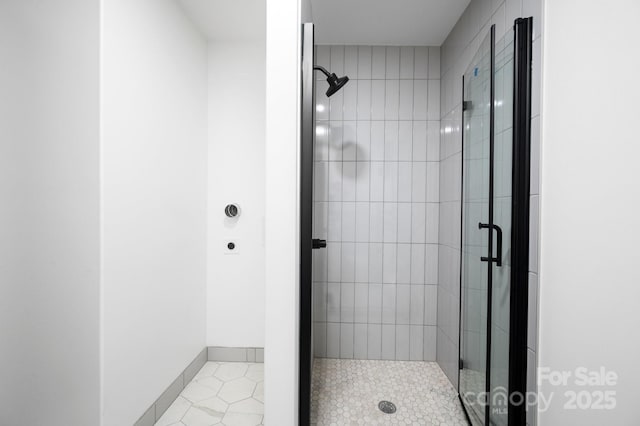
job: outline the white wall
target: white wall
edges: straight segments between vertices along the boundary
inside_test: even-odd
[[[596,370],[601,367],[618,374],[617,386],[578,387],[571,376],[568,387],[553,386],[547,381],[540,382],[539,391],[545,395],[555,392],[554,402],[548,411],[538,413],[541,425],[573,424],[590,425],[631,425],[640,423],[637,400],[640,369],[638,363],[640,316],[637,311],[640,294],[637,263],[640,258],[638,216],[640,197],[637,160],[640,156],[637,127],[640,87],[634,83],[635,72],[640,68],[636,20],[640,14],[640,3],[634,0],[617,0],[606,4],[576,1],[546,1],[543,88],[541,225],[539,367],[574,372],[578,366]],[[611,390],[616,391],[617,404],[614,410],[568,410],[563,407],[567,399],[563,394],[566,389],[589,392]]]
[[[252,41],[211,41],[209,47],[209,122],[208,253],[207,328],[207,346],[264,347],[264,285],[265,249],[264,242],[265,186],[265,39]],[[228,203],[237,203],[241,209],[240,217],[231,219],[225,216],[224,209]],[[229,255],[226,246],[227,241],[235,241],[237,254]]]
[[[5,0],[0,3],[0,160],[0,375],[0,425],[61,425],[78,426],[99,424],[99,135],[98,129],[99,61],[99,2],[82,0],[43,2],[31,0]]]
[[[103,370],[104,426],[131,425],[205,346],[206,300],[207,98],[207,52],[205,40],[192,26],[174,0],[113,1],[103,2],[102,83],[102,142]]]
[[[312,22],[312,7],[311,0],[301,0],[301,22],[303,23]]]
[[[265,422],[271,425],[292,426],[297,424],[298,398],[299,277],[299,200],[298,169],[300,114],[299,104],[300,94],[300,33],[301,27],[300,0],[267,0],[266,99],[266,254],[265,282],[266,298],[265,369]]]

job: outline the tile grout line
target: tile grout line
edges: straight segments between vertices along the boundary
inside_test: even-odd
[[[355,239],[355,230],[357,218],[356,200],[357,198],[357,164],[355,160],[357,157],[357,122],[354,129],[355,133],[356,141],[354,148],[354,176],[353,189],[354,191],[353,196],[354,204],[353,213],[354,241]],[[355,274],[356,270],[355,266],[356,258],[356,244],[352,243],[353,248],[352,252],[353,256],[353,262],[352,267],[353,279],[355,282]],[[353,308],[350,310],[355,318],[355,283],[352,286],[352,294]],[[346,75],[346,53],[348,46],[343,46],[343,62],[344,66],[343,70],[343,74]],[[354,343],[354,337],[353,324],[351,324],[352,330],[351,356],[353,359]],[[342,114],[344,120],[344,111],[345,97],[343,93],[343,103]],[[342,341],[342,335],[341,336],[341,343]],[[344,139],[344,133],[343,135],[343,141]],[[342,334],[342,328],[340,333]]]
[[[413,54],[412,73],[414,78],[412,81],[412,100],[411,117],[415,118],[414,114],[415,106],[415,81],[416,53],[416,49],[413,47]],[[411,285],[413,282],[412,276],[413,266],[413,245],[409,245],[409,281]],[[414,142],[414,135],[413,131],[414,123],[412,119],[411,126],[411,142],[410,147],[411,153],[410,157],[413,162],[414,158],[414,152],[413,148]],[[409,185],[410,187],[410,194],[413,194],[413,163],[411,165],[411,176]],[[410,230],[413,231],[413,213],[412,215],[413,205],[411,206],[410,223]],[[409,333],[409,357],[411,360],[411,327]],[[427,47],[427,71],[428,69],[428,53],[429,51]],[[427,138],[428,136],[428,122],[427,124]],[[426,247],[424,247],[424,251],[426,252]],[[410,311],[410,319],[411,317],[411,309]],[[411,286],[410,291],[411,293]]]
[[[357,158],[358,160],[358,131],[357,110],[358,100],[357,85],[356,88],[356,94],[355,99],[356,111],[356,115],[355,133],[356,137],[354,152],[355,150],[355,191],[354,198],[357,204],[358,196],[358,180],[359,176]],[[354,243],[354,281],[356,280],[357,269],[356,264],[358,245]],[[352,355],[355,359],[356,346],[355,339],[356,333],[354,324],[352,335]],[[356,315],[356,285],[354,282],[353,288],[354,295],[353,298],[353,304],[354,306],[353,310],[354,322]],[[356,203],[355,214],[355,220],[354,225],[357,230],[357,223],[359,219],[357,211],[357,205]],[[356,54],[355,72],[357,77],[358,71],[358,55]],[[345,49],[345,63],[346,61],[346,47]],[[358,239],[356,234],[356,240]]]
[[[370,242],[371,238],[371,202],[372,160],[372,130],[371,121],[369,121],[369,162],[368,166],[369,176],[369,193],[367,198],[368,200],[369,217],[368,232],[368,258],[367,263],[368,267],[367,274],[367,287],[366,285],[367,292],[366,315],[367,322],[366,345],[366,349],[367,357],[370,358],[369,349],[369,315],[370,305],[369,307],[370,293],[371,265],[371,253],[372,243]],[[372,53],[371,57],[370,72],[373,73],[373,48],[371,48]],[[360,64],[358,60],[358,73]]]
[[[329,177],[330,163],[329,163],[331,152],[331,122],[328,120],[327,132],[328,130],[327,145],[327,189],[326,193],[327,205],[327,240],[330,232],[329,219]],[[324,287],[325,291],[325,320],[329,320],[329,288],[328,284],[329,278],[329,253],[327,253],[326,278],[326,282]],[[324,332],[325,336],[324,343],[324,352],[325,356],[328,355],[329,345],[329,333],[328,326],[326,323]],[[329,52],[329,62],[328,66],[331,67],[331,60],[330,47],[326,47]],[[330,120],[330,111],[329,109],[327,116]],[[332,251],[335,250],[335,247],[330,247]]]
[[[396,192],[395,200],[396,220],[395,249],[395,275],[393,282],[396,291],[395,304],[394,338],[393,346],[394,354],[393,358],[397,361],[398,355],[398,278],[397,280],[398,272],[398,233],[399,229],[398,206],[399,178],[399,163],[396,168]],[[402,50],[399,46],[398,51],[398,77],[400,77],[401,72],[402,54]],[[399,123],[398,123],[396,148],[395,157],[399,159],[399,147],[400,143],[399,138]],[[398,79],[398,117],[399,119],[400,99],[400,83]],[[385,141],[385,152],[386,150],[386,139]],[[410,305],[409,307],[409,313],[410,311]]]
[[[385,60],[384,70],[385,82],[383,100],[383,117],[386,117],[386,92],[387,88],[386,81],[387,47],[384,48]],[[385,256],[384,243],[382,243],[381,246],[382,254],[381,277],[381,282],[384,282],[384,278],[385,264],[384,260]],[[382,324],[383,306],[384,306],[382,296],[384,293],[384,284],[380,284],[380,319]],[[383,125],[383,130],[382,157],[384,160],[384,154],[386,142],[386,121]],[[380,329],[380,359],[383,358],[382,350],[383,346],[383,327],[381,324]],[[382,196],[382,200],[384,202],[385,170],[383,163]],[[384,242],[384,204],[382,206],[382,239]],[[372,54],[372,77],[373,75],[373,52]]]
[[[339,301],[338,312],[338,318],[340,318],[340,322],[338,326],[337,335],[338,340],[337,351],[339,357],[341,353],[341,342],[342,306],[342,269],[344,252],[343,248],[342,237],[344,234],[344,171],[344,126],[341,126],[339,152],[341,161],[339,174],[340,178],[340,245],[340,258],[338,273],[340,278],[340,282],[338,286]],[[333,51],[335,46],[330,47],[330,63],[333,68]],[[340,115],[343,119],[343,105],[341,105]],[[332,108],[330,108],[330,120],[332,117]],[[344,103],[344,96],[341,97]],[[329,99],[330,104],[333,102]]]

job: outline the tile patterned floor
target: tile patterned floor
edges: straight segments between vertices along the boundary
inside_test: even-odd
[[[155,425],[160,426],[210,426],[214,425],[235,426],[254,426],[263,424],[264,378],[264,369],[262,363],[219,362],[207,362]]]
[[[351,360],[316,358],[313,371],[312,400],[312,425],[323,426],[362,425],[434,425],[467,426],[467,422],[456,392],[437,364],[432,362],[379,361],[367,360]],[[398,407],[395,414],[384,414],[376,407],[381,400],[391,401]]]

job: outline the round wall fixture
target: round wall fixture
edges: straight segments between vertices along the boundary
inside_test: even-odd
[[[239,214],[239,209],[238,205],[234,204],[228,204],[225,208],[225,215],[230,218],[237,217]]]

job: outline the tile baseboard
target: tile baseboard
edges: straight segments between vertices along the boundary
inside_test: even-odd
[[[242,362],[256,362],[260,363],[264,362],[264,348],[228,347],[219,347],[208,347],[208,361]]]
[[[134,426],[153,426],[176,399],[184,388],[195,376],[204,365],[208,361],[239,362],[264,362],[264,348],[228,347],[205,347],[197,356],[167,388],[134,424]]]
[[[208,360],[207,353],[207,348],[204,348],[195,358],[171,384],[167,388],[145,412],[134,424],[134,426],[153,426],[176,399],[187,384],[189,383]]]

